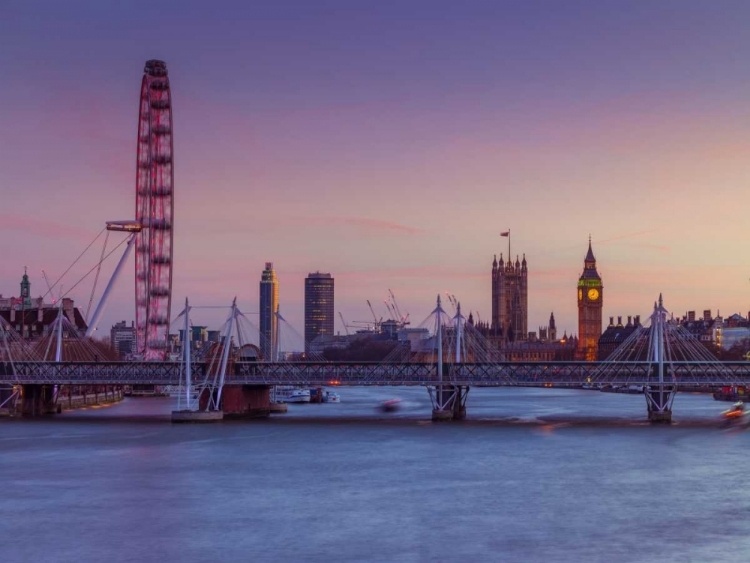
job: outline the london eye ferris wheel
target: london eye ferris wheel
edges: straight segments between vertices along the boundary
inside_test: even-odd
[[[163,61],[149,60],[146,64],[141,82],[137,147],[136,200],[136,221],[141,227],[135,236],[135,262],[136,352],[145,360],[163,360],[166,354],[171,309],[174,209],[173,191],[174,185],[172,111],[171,93],[166,65]]]

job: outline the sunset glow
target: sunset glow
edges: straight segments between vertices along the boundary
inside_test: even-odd
[[[0,95],[0,183],[4,204],[0,219],[4,258],[0,266],[0,294],[17,295],[24,266],[28,267],[34,297],[47,292],[40,270],[57,279],[110,220],[133,218],[138,90],[144,61],[153,57],[167,61],[174,99],[175,173],[174,303],[229,304],[236,294],[242,310],[258,311],[258,284],[265,261],[273,261],[279,278],[281,312],[301,332],[304,276],[319,269],[336,278],[336,308],[349,320],[368,320],[367,298],[379,305],[391,288],[416,324],[429,314],[438,293],[456,294],[464,310],[490,317],[490,272],[493,255],[507,254],[507,241],[499,233],[511,228],[513,255],[525,253],[529,266],[529,331],[545,324],[554,310],[560,335],[576,331],[576,286],[590,234],[606,293],[603,316],[648,314],[660,291],[668,309],[680,315],[689,309],[747,313],[750,308],[750,260],[745,254],[750,144],[748,3],[724,2],[722,11],[709,2],[478,2],[469,7],[448,1],[374,4],[365,9],[348,2],[215,3],[185,2],[180,17],[171,17],[171,2],[143,2],[148,19],[112,5],[71,2],[14,3],[0,18],[0,68],[4,77]],[[116,289],[100,327],[134,318],[132,266]],[[102,248],[98,242],[61,283],[68,289],[96,263]],[[70,294],[81,307],[89,301],[92,276]],[[224,315],[208,313],[195,321],[214,325]],[[112,256],[101,271],[107,280],[119,256]]]

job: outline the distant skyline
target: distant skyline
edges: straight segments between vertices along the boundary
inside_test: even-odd
[[[382,316],[389,287],[416,325],[430,313],[437,294],[454,293],[465,311],[479,311],[483,320],[490,318],[492,257],[508,250],[501,232],[512,230],[513,257],[526,253],[529,272],[529,330],[545,325],[554,310],[559,334],[577,332],[576,286],[590,235],[605,290],[603,316],[648,315],[660,292],[676,316],[690,310],[745,314],[750,308],[750,258],[746,256],[750,138],[748,2],[482,1],[462,5],[444,0],[356,5],[350,2],[196,2],[137,1],[124,4],[10,0],[0,19],[0,179],[1,295],[17,295],[24,266],[28,267],[34,297],[47,292],[40,270],[57,279],[109,220],[133,218],[138,91],[145,61],[156,57],[167,62],[174,99],[175,169],[174,318],[187,295],[192,304],[229,304],[236,294],[242,310],[258,313],[258,273],[272,260],[281,286],[281,314],[302,334],[305,275],[320,270],[336,277],[336,309],[349,321],[369,320],[368,298]],[[116,321],[134,319],[132,261],[122,276],[99,326],[103,336]],[[97,243],[62,283],[68,288],[96,263],[102,247]],[[93,275],[70,295],[86,309]],[[116,264],[115,254],[102,267],[97,299]],[[218,312],[204,311],[195,323],[215,325],[222,320]],[[334,330],[344,332],[337,314]]]

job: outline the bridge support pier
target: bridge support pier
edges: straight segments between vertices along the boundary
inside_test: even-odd
[[[220,406],[224,418],[265,418],[269,416],[271,410],[270,385],[224,385],[221,396],[221,402]],[[199,399],[199,410],[204,411],[208,404],[208,396],[210,392],[207,388]]]
[[[466,418],[466,403],[470,386],[440,385],[435,387],[428,387],[429,392],[433,408],[432,413],[432,421],[462,420]]]
[[[646,387],[645,392],[648,414],[648,421],[655,423],[671,423],[672,419],[672,405],[674,398],[675,390],[673,385],[652,385]]]
[[[22,386],[21,399],[21,415],[27,417],[31,417],[42,416],[48,414],[54,414],[58,412],[57,406],[55,400],[54,389],[54,385],[36,385],[28,384]]]

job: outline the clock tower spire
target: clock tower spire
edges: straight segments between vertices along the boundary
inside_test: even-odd
[[[578,309],[578,345],[576,355],[579,360],[593,361],[597,360],[598,346],[598,340],[602,333],[603,286],[602,281],[596,267],[596,260],[592,248],[591,239],[589,235],[589,242],[588,251],[584,260],[584,269],[579,279],[577,287]]]
[[[30,282],[28,277],[27,270],[26,266],[24,266],[24,273],[20,284],[22,304],[23,308],[31,308],[32,303],[31,302]]]

